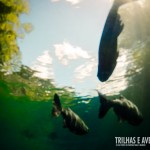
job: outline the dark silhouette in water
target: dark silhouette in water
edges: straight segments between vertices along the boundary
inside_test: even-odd
[[[128,2],[135,1],[137,0],[114,0],[114,2],[110,10],[107,18],[105,23],[102,35],[100,42],[99,48],[99,52],[98,57],[99,55],[98,62],[98,71],[97,76],[99,79],[99,80],[103,82],[107,80],[111,75],[116,65],[118,56],[119,54],[117,48],[117,41],[118,37],[122,31],[124,26],[120,18],[120,15],[118,14],[118,10],[120,6]]]
[[[98,92],[100,100],[101,105],[100,107],[99,114],[99,118],[103,118],[111,107],[112,107],[114,111],[118,118],[119,122],[123,121],[127,121],[130,124],[135,126],[140,124],[143,120],[143,117],[141,113],[135,104],[125,98],[126,97],[121,96],[119,99],[109,100],[102,94],[99,92]]]
[[[53,104],[52,113],[53,116],[57,117],[61,114],[64,120],[64,126],[62,127],[67,128],[69,128],[70,131],[78,135],[83,135],[88,133],[89,131],[89,129],[82,119],[75,113],[69,108],[65,108],[67,109],[61,107],[61,105],[59,97],[56,93],[54,96]]]

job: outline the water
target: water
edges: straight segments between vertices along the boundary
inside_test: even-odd
[[[52,104],[51,106],[52,95],[48,100],[42,101],[38,101],[32,100],[27,96],[22,93],[16,96],[9,93],[13,92],[7,87],[10,87],[8,82],[1,81],[1,92],[0,111],[1,145],[2,149],[37,149],[41,150],[45,149],[65,149],[69,150],[82,149],[84,148],[89,150],[92,149],[98,150],[99,149],[118,149],[120,148],[115,146],[115,137],[146,137],[150,135],[149,128],[150,122],[149,107],[150,103],[148,99],[149,99],[149,95],[148,88],[149,84],[145,82],[145,78],[142,77],[143,83],[140,82],[135,84],[135,86],[128,87],[124,92],[127,98],[131,98],[139,107],[143,114],[144,120],[142,124],[137,127],[132,126],[126,123],[119,123],[115,114],[111,109],[103,120],[98,119],[99,101],[98,97],[89,98],[81,97],[74,97],[74,101],[69,102],[65,99],[62,99],[64,107],[70,106],[82,119],[86,122],[90,129],[89,134],[82,136],[75,135],[68,130],[63,128],[63,122],[62,118],[52,118],[51,113]],[[142,90],[145,85],[146,85],[148,89]],[[147,78],[149,78],[148,72],[146,71]],[[143,76],[142,72],[139,76]],[[22,88],[19,85],[18,88]],[[127,149],[126,147],[122,147]]]
[[[150,17],[149,9],[150,3],[146,0],[139,4],[141,5],[136,5],[133,14],[133,6],[129,5],[120,9],[125,25],[124,31],[119,38],[119,57],[117,61],[118,62],[113,74],[107,82],[103,83],[99,82],[94,71],[96,70],[96,59],[95,55],[90,56],[86,55],[89,62],[85,62],[80,68],[84,68],[86,64],[91,68],[95,68],[92,73],[88,67],[82,76],[77,77],[82,77],[91,73],[92,77],[87,76],[86,80],[80,80],[81,78],[75,80],[74,84],[70,83],[71,78],[74,74],[66,68],[64,72],[62,68],[63,66],[55,55],[52,52],[53,60],[56,63],[51,64],[51,57],[49,57],[47,63],[42,63],[43,66],[49,67],[49,65],[54,67],[57,65],[58,69],[54,74],[49,74],[55,78],[39,78],[36,72],[25,66],[20,67],[20,72],[16,72],[12,74],[5,74],[1,73],[0,86],[0,149],[5,150],[13,149],[18,150],[75,150],[79,149],[94,150],[132,149],[149,149],[149,145],[142,147],[117,147],[116,144],[115,137],[150,137],[150,131],[149,129],[150,125],[150,97],[149,93],[150,85],[150,65],[149,61],[150,55],[150,50],[149,15]],[[127,98],[135,103],[141,111],[144,117],[144,121],[137,127],[130,125],[127,122],[119,123],[112,109],[108,113],[103,119],[98,119],[99,105],[99,99],[95,90],[95,88],[99,90],[111,99],[116,98],[119,94],[123,94]],[[56,118],[51,117],[52,101],[54,93],[59,93],[63,107],[69,107],[81,117],[89,127],[90,131],[87,135],[79,136],[72,133],[67,129],[63,127],[63,122],[62,117]],[[66,59],[70,64],[69,69],[73,66],[79,67],[83,62],[83,60],[76,59],[73,61]],[[47,57],[38,57],[38,60],[45,60]],[[45,71],[49,75],[48,71],[51,73],[52,67]],[[55,79],[59,78],[58,74],[64,76],[56,81]],[[75,89],[84,84],[84,88]],[[76,47],[70,47],[73,49],[79,49]],[[64,80],[63,84],[58,82]],[[69,73],[69,77],[64,79]],[[71,55],[72,57],[78,55]],[[89,66],[90,61],[92,64]],[[70,58],[69,55],[66,56]]]

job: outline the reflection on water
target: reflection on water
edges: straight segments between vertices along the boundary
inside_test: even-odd
[[[45,79],[51,79],[51,83],[53,83],[55,87],[62,89],[66,87],[80,96],[91,95],[91,97],[97,95],[94,89],[98,89],[105,94],[112,95],[116,95],[124,91],[127,87],[132,86],[131,79],[135,74],[139,74],[142,70],[143,66],[139,64],[142,59],[143,54],[142,50],[145,48],[141,48],[144,44],[149,32],[147,24],[149,24],[149,17],[148,4],[150,3],[144,0],[140,0],[142,1],[135,2],[121,7],[119,11],[123,20],[125,26],[123,32],[120,36],[118,46],[119,44],[119,57],[117,61],[117,65],[112,75],[108,81],[103,83],[99,82],[96,76],[97,60],[97,50],[90,54],[88,50],[81,49],[81,47],[75,46],[68,42],[63,42],[58,44],[54,44],[54,51],[46,50],[41,55],[37,57],[36,61],[33,62],[31,68],[36,71],[33,76],[39,77]]]
[[[99,89],[103,93],[109,95],[116,95],[124,91],[127,87],[132,86],[131,79],[135,74],[141,73],[143,66],[139,64],[143,59],[143,52],[145,40],[149,35],[149,23],[148,19],[150,15],[148,9],[149,3],[145,0],[140,1],[122,6],[119,10],[122,19],[125,26],[122,34],[120,35],[118,44],[119,48],[119,57],[117,61],[117,65],[112,75],[108,81],[103,83],[99,82],[96,76],[97,60],[97,50],[91,53],[87,50],[82,49],[81,47],[75,46],[68,42],[58,43],[60,44],[54,44],[54,51],[47,50],[43,51],[42,55],[37,57],[37,58],[30,67],[35,71],[32,75],[36,78],[41,78],[46,81],[50,79],[50,84],[54,85],[45,91],[48,96],[52,89],[62,89],[67,89],[68,92],[75,92],[79,96],[85,96],[91,95],[91,97],[97,95],[94,89]],[[9,70],[6,74],[11,73],[14,71],[19,71],[20,63],[16,63],[14,57],[14,63],[12,63],[13,70]],[[41,83],[37,83],[38,86],[42,88],[48,85],[41,85]],[[37,95],[41,95],[37,89]],[[19,67],[16,67],[16,64],[18,64]]]
[[[100,83],[97,88],[103,93],[107,95],[117,95],[121,93],[122,91],[126,90],[127,87],[132,86],[131,81],[130,83],[130,78],[132,78],[136,75],[137,75],[142,72],[143,66],[139,65],[139,61],[141,61],[142,54],[143,52],[142,43],[136,43],[136,47],[134,47],[131,49],[120,48],[119,51],[119,56],[118,58],[116,67],[112,75],[109,80],[104,83]]]
[[[117,61],[117,65],[112,75],[108,81],[102,83],[98,81],[96,76],[97,56],[97,49],[95,52],[91,53],[79,47],[74,46],[68,42],[64,42],[61,44],[54,44],[54,52],[47,50],[33,62],[31,68],[21,66],[19,59],[20,58],[14,57],[10,63],[9,66],[13,66],[7,71],[3,69],[8,76],[9,80],[11,77],[11,73],[16,72],[19,76],[12,75],[16,80],[20,77],[24,79],[19,79],[20,84],[21,88],[19,89],[13,82],[13,92],[15,96],[24,95],[31,96],[32,99],[42,97],[43,94],[49,96],[56,92],[65,95],[64,91],[68,91],[66,95],[70,93],[74,93],[74,96],[84,96],[90,98],[98,94],[94,91],[97,89],[103,93],[107,95],[117,95],[121,93],[129,87],[134,85],[136,83],[131,80],[142,72],[144,64],[143,59],[144,61],[145,50],[149,41],[149,19],[150,15],[148,6],[149,2],[145,0],[141,0],[121,7],[119,10],[119,14],[120,14],[124,24],[124,28],[122,33],[119,37],[119,41],[118,46],[119,56]],[[31,88],[31,86],[33,87],[30,91],[27,85]],[[36,93],[36,97],[33,98],[34,93]],[[20,55],[17,56],[20,57]]]
[[[98,83],[97,87],[101,92],[106,94],[109,95],[117,95],[123,92],[131,86],[135,86],[139,80],[142,80],[139,78],[135,80],[135,76],[136,77],[143,73],[144,65],[145,53],[148,53],[145,55],[149,55],[149,53],[147,50],[148,46],[149,48],[149,43],[150,35],[148,27],[150,14],[148,10],[149,6],[149,1],[143,0],[132,3],[123,6],[119,9],[119,13],[120,13],[124,24],[124,28],[123,31],[119,37],[118,48],[119,52],[119,56],[117,61],[117,65],[112,75],[109,79],[109,80],[103,83]]]

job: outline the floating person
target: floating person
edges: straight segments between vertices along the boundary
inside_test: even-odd
[[[106,114],[110,108],[114,108],[113,109],[118,118],[119,122],[126,121],[130,124],[135,126],[140,124],[143,121],[143,117],[141,113],[135,104],[125,98],[126,97],[120,96],[120,98],[119,99],[109,100],[102,94],[99,92],[98,92],[100,100],[101,105],[100,107],[99,114],[99,118],[103,118]]]
[[[83,135],[88,133],[89,132],[89,128],[88,127],[80,117],[74,112],[69,108],[62,108],[59,97],[56,93],[54,96],[53,104],[52,113],[52,114],[54,117],[58,117],[61,114],[63,118],[64,124],[63,128],[64,126],[64,128],[68,128],[69,130],[75,134],[79,135]]]
[[[119,13],[118,15],[118,10],[120,6],[128,2],[136,1],[138,0],[114,0],[114,2],[110,10],[104,26],[103,32],[101,38],[99,47],[98,60],[98,71],[97,75],[98,79],[102,82],[106,81],[110,77],[113,72],[113,71],[116,66],[119,53],[117,49],[117,41],[118,37],[122,31],[124,26],[124,25],[121,20]]]

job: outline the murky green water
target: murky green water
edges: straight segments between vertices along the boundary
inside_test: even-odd
[[[120,148],[115,146],[115,137],[140,137],[149,136],[150,134],[149,125],[150,127],[150,110],[149,112],[150,103],[149,98],[150,100],[149,91],[150,87],[149,80],[149,72],[146,68],[150,65],[147,64],[141,74],[137,76],[133,82],[133,86],[129,87],[125,90],[123,92],[126,97],[133,100],[139,107],[143,114],[144,120],[142,124],[136,127],[130,125],[126,123],[119,123],[115,114],[111,109],[104,119],[98,119],[99,101],[98,97],[83,99],[82,97],[74,98],[76,100],[67,103],[63,103],[66,107],[69,106],[84,119],[90,129],[89,134],[82,136],[75,135],[68,130],[62,127],[62,118],[52,118],[51,113],[51,104],[52,96],[49,97],[49,100],[43,101],[36,101],[30,100],[28,96],[23,95],[15,96],[11,93],[10,88],[8,83],[3,81],[0,82],[0,91],[1,96],[0,105],[0,127],[1,131],[0,138],[1,148],[4,149],[32,150],[34,149],[41,150],[56,149],[54,150],[61,149],[68,150],[85,149],[89,150],[93,149],[97,150],[102,149],[118,149]],[[88,104],[81,102],[82,100],[86,101],[90,100]],[[120,149],[127,149],[130,147],[123,147]],[[145,146],[143,149],[147,149]],[[64,100],[66,101],[66,99],[61,99]],[[148,57],[144,60],[148,59]]]

